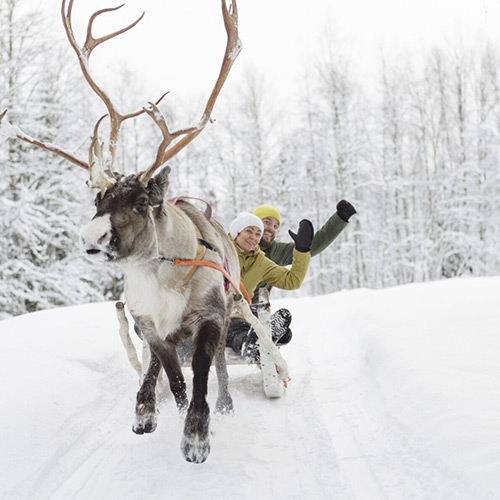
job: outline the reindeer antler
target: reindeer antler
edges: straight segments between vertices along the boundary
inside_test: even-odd
[[[0,115],[0,121],[1,131],[3,135],[12,138],[16,138],[23,141],[56,154],[82,168],[89,169],[89,164],[78,158],[71,153],[50,143],[45,143],[30,136],[23,131],[18,127],[13,125],[7,121],[1,122],[8,112],[6,108]]]
[[[233,63],[241,51],[242,46],[238,33],[238,17],[236,0],[232,0],[229,10],[226,4],[226,0],[221,0],[223,18],[227,36],[227,40],[226,47],[220,71],[218,77],[210,95],[201,118],[197,126],[170,132],[165,119],[157,107],[151,103],[149,108],[143,110],[151,117],[161,130],[163,139],[158,149],[154,163],[145,171],[138,174],[139,178],[143,184],[147,184],[155,171],[162,165],[180,151],[200,134],[211,119],[212,112],[219,94],[227,78]],[[179,141],[174,144],[171,142],[180,137],[182,137]]]
[[[101,44],[133,28],[143,19],[144,13],[132,23],[122,29],[98,38],[94,37],[92,32],[94,21],[102,14],[119,10],[125,4],[115,7],[102,9],[93,13],[89,18],[85,42],[81,47],[75,39],[72,23],[72,13],[74,0],[70,0],[67,7],[67,0],[62,0],[61,9],[61,15],[64,27],[69,43],[77,55],[82,73],[92,89],[103,102],[107,110],[110,121],[110,131],[108,145],[109,156],[104,160],[102,145],[96,150],[95,145],[99,144],[98,129],[103,117],[99,119],[95,126],[88,157],[92,158],[89,170],[92,187],[97,187],[102,191],[113,185],[116,181],[112,173],[112,167],[115,161],[117,144],[121,125],[126,120],[142,114],[143,109],[127,114],[123,114],[119,112],[107,94],[96,82],[89,72],[89,59],[94,49]]]
[[[238,36],[238,20],[236,0],[232,0],[228,9],[225,0],[221,0],[223,18],[227,36],[227,42],[221,68],[198,125],[170,132],[165,119],[157,106],[166,94],[162,95],[155,103],[149,103],[149,107],[126,114],[120,113],[107,94],[96,82],[89,71],[89,59],[94,49],[101,44],[131,29],[139,23],[144,16],[144,12],[134,22],[119,30],[97,38],[94,37],[92,31],[94,22],[100,15],[120,9],[124,4],[117,7],[101,9],[91,15],[88,22],[85,43],[80,47],[74,35],[72,23],[72,13],[74,0],[61,0],[61,16],[68,40],[77,55],[82,73],[92,89],[103,102],[108,112],[96,122],[91,140],[88,163],[68,152],[51,144],[39,141],[27,135],[21,129],[3,121],[2,133],[19,139],[54,153],[89,171],[91,187],[100,189],[102,194],[117,182],[112,170],[116,154],[117,144],[122,123],[126,120],[146,113],[152,118],[162,133],[162,140],[158,148],[154,163],[146,170],[136,175],[143,184],[148,183],[152,175],[158,168],[175,155],[200,134],[211,118],[211,114],[219,94],[226,80],[233,63],[241,50],[241,43]],[[108,156],[104,157],[103,146],[98,137],[98,129],[104,117],[109,117],[110,127],[108,146]],[[6,114],[5,110],[0,116],[0,126]]]

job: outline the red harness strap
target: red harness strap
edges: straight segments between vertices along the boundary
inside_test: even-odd
[[[247,291],[241,282],[239,288],[232,279],[229,273],[221,266],[215,263],[208,261],[182,259],[176,258],[172,261],[173,265],[188,266],[199,266],[210,267],[217,270],[221,272],[224,276],[231,284],[237,292],[243,295],[248,303],[251,303],[249,295]]]

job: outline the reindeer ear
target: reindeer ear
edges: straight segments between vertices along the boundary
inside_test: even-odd
[[[171,171],[171,167],[167,165],[154,177],[149,181],[147,189],[149,193],[150,201],[151,205],[159,205],[163,202],[164,196],[168,188],[169,184],[169,175]]]

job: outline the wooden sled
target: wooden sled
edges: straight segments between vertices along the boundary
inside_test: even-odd
[[[272,341],[271,334],[269,293],[267,289],[259,289],[259,303],[250,306],[241,296],[235,296],[235,312],[243,316],[252,326],[257,334],[260,353],[260,362],[247,361],[237,354],[230,348],[226,348],[226,361],[228,365],[241,364],[258,364],[262,373],[264,393],[269,398],[278,398],[284,396],[286,385],[289,379],[287,365],[281,354],[279,349]],[[119,332],[130,363],[142,380],[149,362],[150,356],[149,348],[146,342],[142,341],[142,363],[140,362],[134,345],[130,337],[129,324],[125,311],[125,306],[123,302],[116,302],[116,312],[120,327]],[[182,366],[190,366],[192,353],[192,345],[186,342],[177,349]]]

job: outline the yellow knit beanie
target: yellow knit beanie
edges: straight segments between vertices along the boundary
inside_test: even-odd
[[[269,205],[264,204],[259,206],[253,211],[253,214],[260,218],[262,220],[268,217],[272,217],[276,219],[281,226],[281,219],[279,211],[275,208]]]

